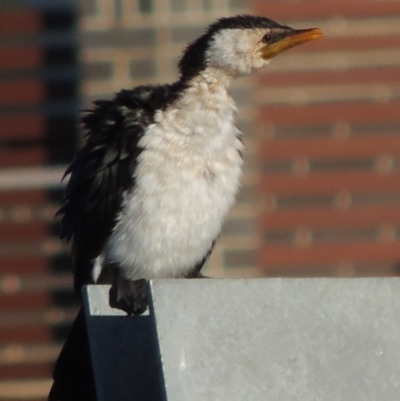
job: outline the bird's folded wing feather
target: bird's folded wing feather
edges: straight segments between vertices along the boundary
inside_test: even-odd
[[[78,293],[82,285],[91,282],[92,267],[95,259],[100,253],[116,222],[116,218],[121,207],[123,194],[126,190],[132,188],[134,184],[133,176],[138,156],[142,150],[138,147],[138,142],[143,135],[146,127],[150,122],[150,113],[145,113],[138,103],[133,102],[134,98],[124,103],[120,93],[119,98],[109,101],[95,102],[96,107],[83,118],[83,122],[87,136],[85,145],[65,172],[65,176],[70,175],[63,204],[57,214],[61,217],[61,223],[62,227],[60,236],[72,242],[72,251],[74,267],[75,288]]]

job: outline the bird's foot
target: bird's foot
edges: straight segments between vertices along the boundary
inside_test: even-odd
[[[114,282],[109,291],[109,302],[111,307],[123,310],[130,315],[139,315],[145,312],[148,306],[146,284],[146,279],[135,280],[131,280],[118,276],[114,278]]]

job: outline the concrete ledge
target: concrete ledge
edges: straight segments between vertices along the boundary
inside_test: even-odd
[[[89,286],[85,294],[88,330],[99,400],[110,400],[227,401],[283,401],[287,400],[320,401],[397,400],[400,396],[400,278],[369,278],[365,279],[223,279],[201,280],[153,280],[148,284],[151,301],[149,316],[134,317],[118,316],[107,305],[108,286]],[[143,396],[139,397],[138,386],[143,390]],[[121,395],[116,397],[117,388]]]

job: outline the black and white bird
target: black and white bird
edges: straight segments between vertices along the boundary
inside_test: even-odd
[[[160,86],[143,86],[121,91],[111,100],[95,101],[94,108],[83,117],[83,124],[86,134],[86,143],[66,172],[70,176],[64,202],[59,212],[62,219],[62,237],[72,241],[75,287],[78,294],[83,284],[109,282],[113,283],[110,299],[111,304],[134,314],[142,312],[146,306],[143,290],[138,284],[144,279],[161,278],[198,277],[218,237],[225,218],[234,203],[242,172],[242,135],[235,124],[236,105],[228,92],[230,82],[268,64],[272,58],[286,49],[321,37],[323,32],[319,28],[296,30],[263,17],[242,15],[229,18],[223,18],[211,25],[205,33],[187,47],[179,64],[180,76],[176,83]]]
[[[174,84],[159,86],[143,86],[119,92],[112,100],[97,101],[93,110],[89,111],[83,119],[83,125],[86,132],[86,143],[66,172],[70,177],[64,203],[59,212],[62,217],[62,236],[71,241],[74,266],[75,288],[78,293],[82,285],[108,280],[110,275],[119,278],[113,283],[122,307],[134,313],[141,311],[143,306],[129,295],[130,282],[143,279],[197,276],[211,251],[220,232],[223,221],[234,202],[242,170],[242,135],[235,125],[236,105],[228,93],[228,88],[233,79],[249,74],[254,70],[267,65],[272,57],[289,48],[320,37],[323,33],[318,29],[295,30],[262,17],[238,16],[219,20],[187,48],[179,64],[180,78]]]

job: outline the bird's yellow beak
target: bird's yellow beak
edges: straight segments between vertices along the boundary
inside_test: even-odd
[[[262,57],[265,59],[270,59],[274,57],[280,53],[288,49],[293,47],[310,41],[319,39],[324,35],[322,30],[318,28],[312,28],[310,29],[295,30],[291,30],[281,39],[273,43],[265,45],[261,50]]]

